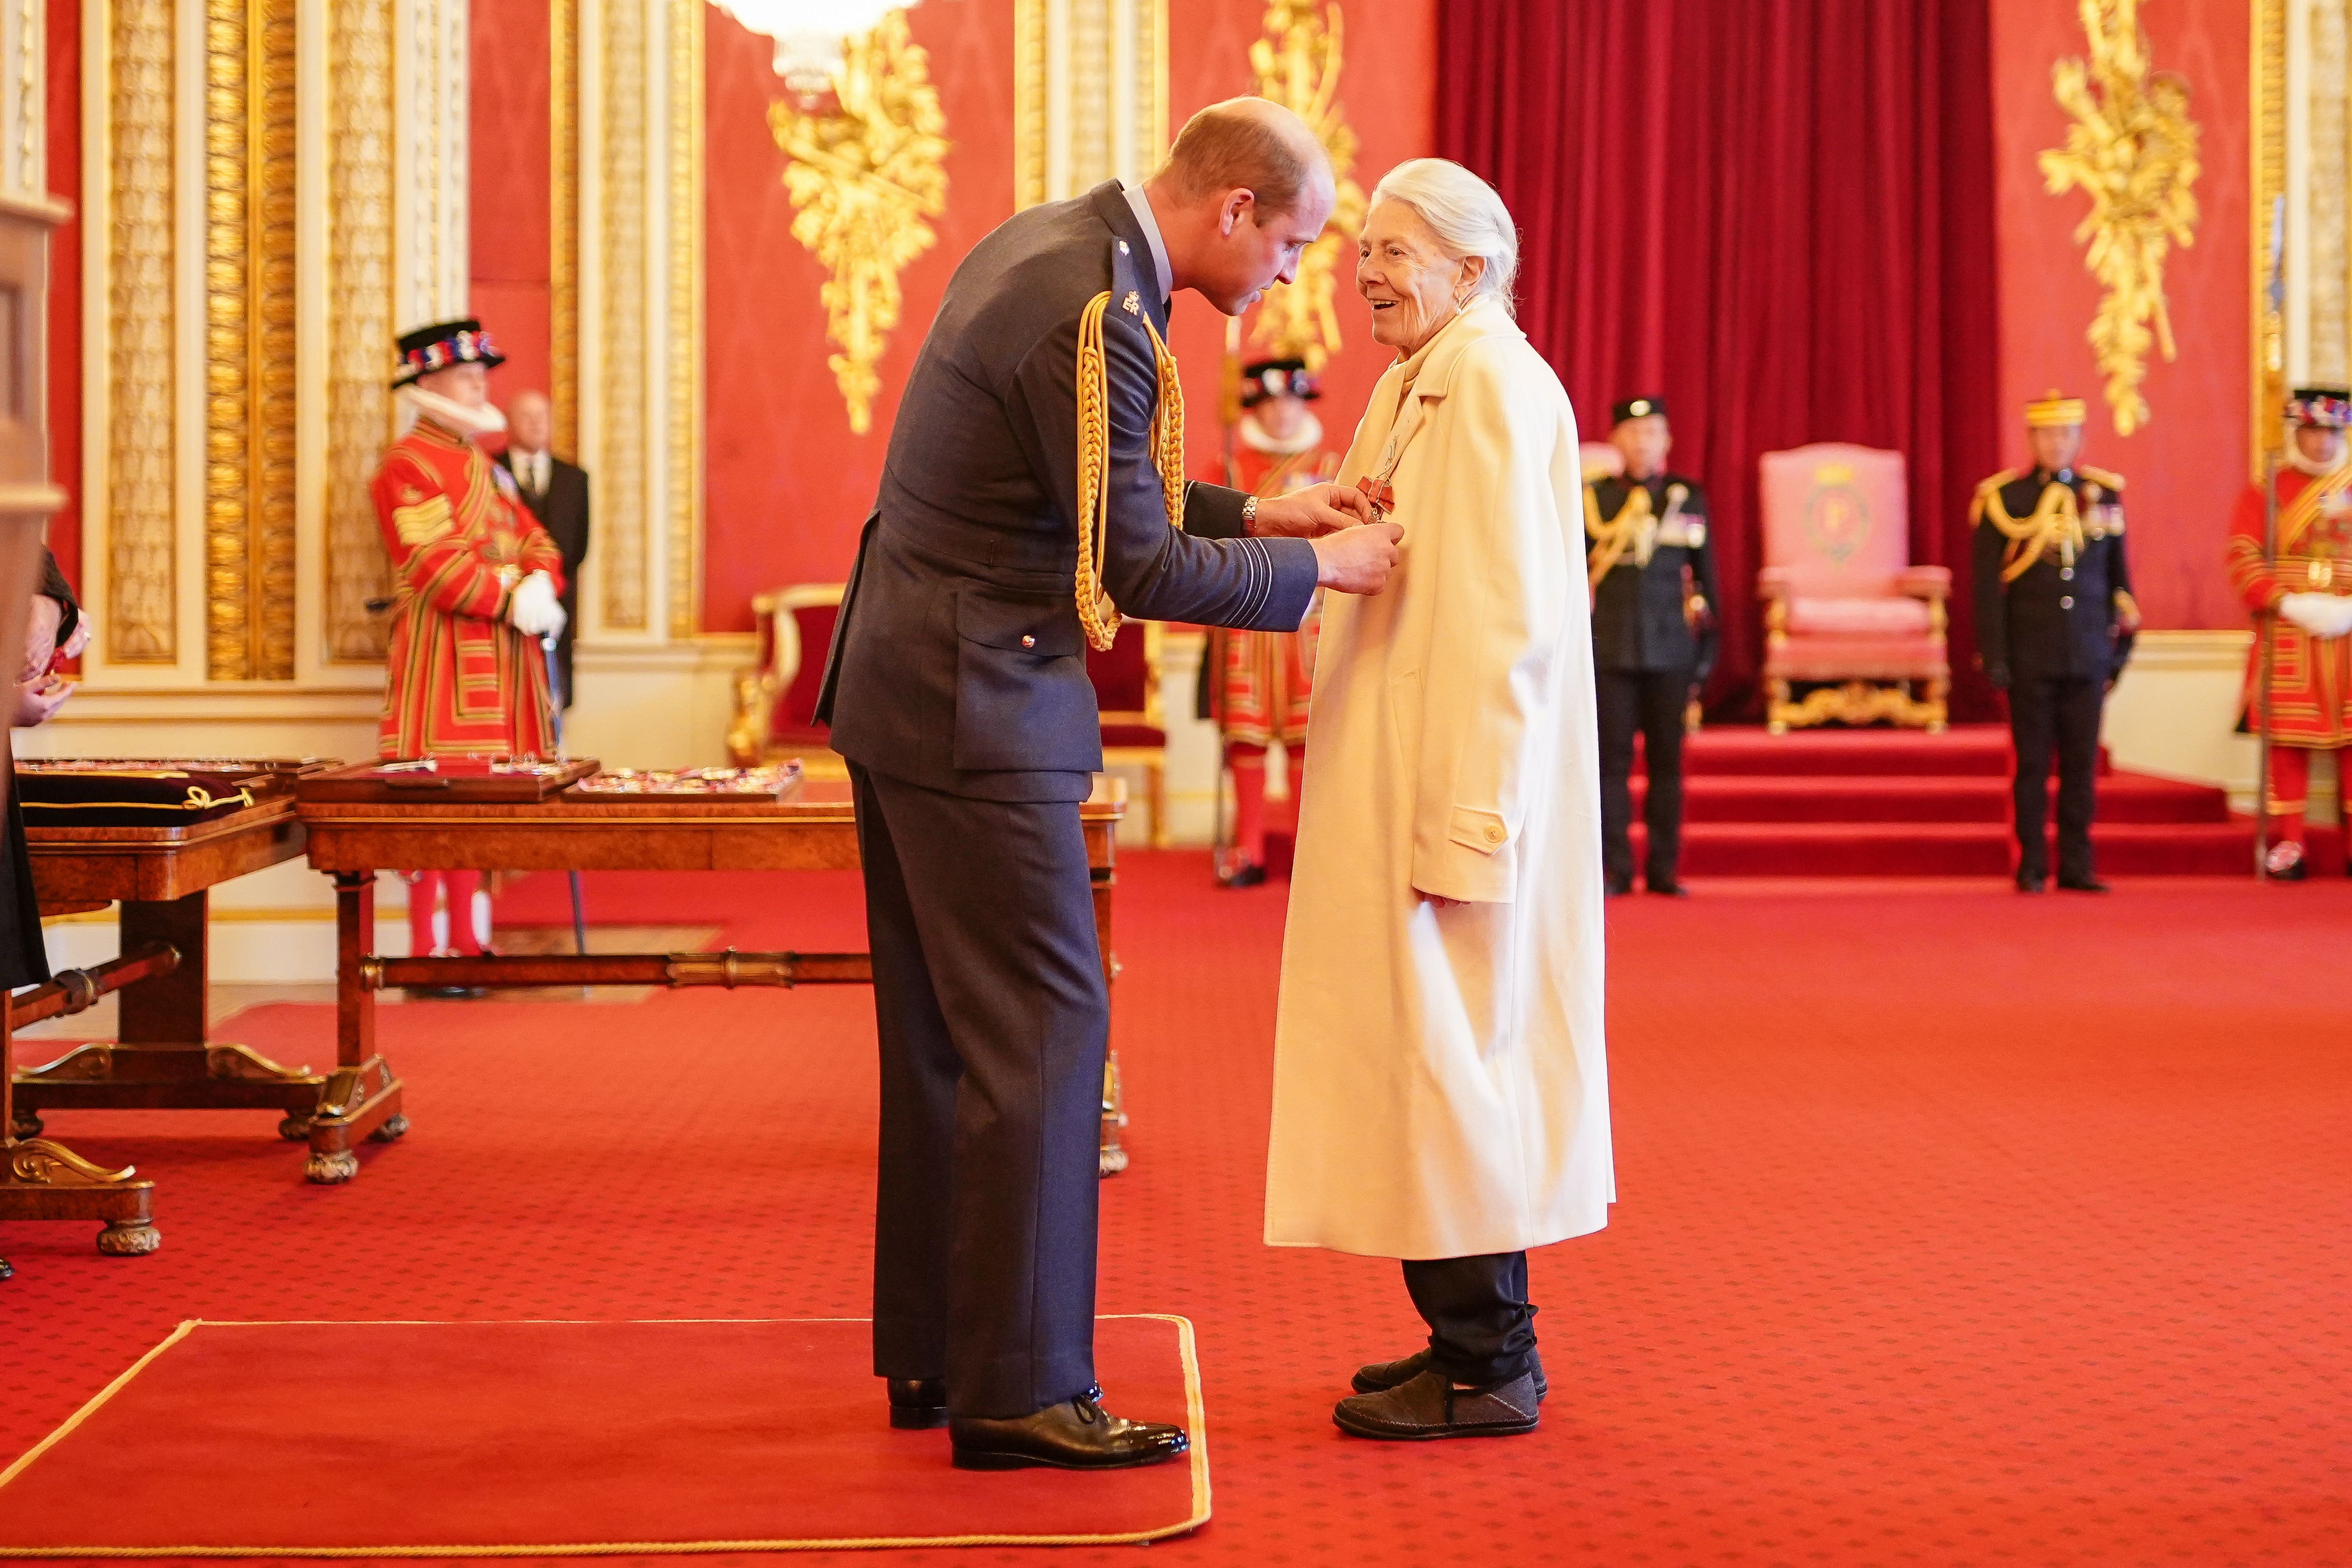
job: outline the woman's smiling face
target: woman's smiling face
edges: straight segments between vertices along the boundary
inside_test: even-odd
[[[1457,311],[1457,300],[1467,295],[1484,271],[1485,258],[1452,258],[1445,255],[1433,231],[1414,208],[1401,201],[1382,200],[1371,206],[1360,237],[1356,286],[1370,306],[1373,340],[1405,355],[1416,351]]]

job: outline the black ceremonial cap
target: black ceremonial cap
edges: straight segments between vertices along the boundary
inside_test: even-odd
[[[1666,417],[1667,411],[1664,399],[1654,396],[1643,396],[1621,400],[1612,405],[1612,421],[1613,426],[1635,418],[1654,416]]]

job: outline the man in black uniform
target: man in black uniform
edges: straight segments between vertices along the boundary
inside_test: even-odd
[[[1636,732],[1643,739],[1647,785],[1644,817],[1648,838],[1643,881],[1649,892],[1681,896],[1678,869],[1683,801],[1682,751],[1685,710],[1710,672],[1716,651],[1717,578],[1703,490],[1696,481],[1664,470],[1672,437],[1663,399],[1643,396],[1614,404],[1610,439],[1624,458],[1623,475],[1598,479],[1586,490],[1586,531],[1598,696],[1604,869],[1609,893],[1632,891],[1630,772]]]
[[[2021,891],[2041,892],[2047,879],[2047,801],[2053,745],[2058,763],[2058,886],[2074,891],[2105,892],[2095,874],[2090,837],[2103,700],[2128,658],[2140,616],[2132,597],[2125,548],[2121,476],[2078,465],[2085,405],[2055,392],[2026,407],[2032,469],[2001,471],[1982,482],[1974,498],[1973,589],[1979,663],[1990,685],[2007,693],[2014,752],[2013,813],[2021,854],[2015,881]]]
[[[1176,374],[1162,341],[1172,291],[1191,287],[1232,316],[1294,270],[1333,205],[1333,174],[1308,128],[1286,110],[1254,98],[1214,106],[1194,117],[1148,184],[1115,183],[1016,215],[982,241],[955,272],[908,380],[839,620],[817,710],[850,766],[865,875],[882,1070],[874,1338],[895,1426],[948,1425],[957,1466],[1105,1468],[1165,1460],[1187,1447],[1181,1427],[1111,1418],[1099,1405],[1092,1362],[1099,1102],[1108,1014],[1078,808],[1101,764],[1098,714],[1084,657],[1115,634],[1118,613],[1276,632],[1297,627],[1318,586],[1369,594],[1386,584],[1401,529],[1370,518],[1366,498],[1328,483],[1273,500],[1181,479],[1181,438],[1158,393]]]
[[[509,446],[496,460],[513,474],[527,508],[547,531],[562,555],[564,584],[559,601],[566,616],[555,649],[556,689],[552,695],[559,710],[569,710],[574,692],[572,668],[581,569],[590,548],[590,484],[585,470],[551,454],[551,408],[546,394],[532,389],[515,397],[507,410]]]

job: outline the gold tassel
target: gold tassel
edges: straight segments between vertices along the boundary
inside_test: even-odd
[[[1108,456],[1110,441],[1107,353],[1102,322],[1112,295],[1107,290],[1091,300],[1082,312],[1076,360],[1076,495],[1079,536],[1075,586],[1077,613],[1089,643],[1097,651],[1108,651],[1114,644],[1122,617],[1100,584],[1108,532]],[[1183,510],[1182,392],[1175,358],[1147,315],[1143,320],[1153,351],[1158,389],[1149,448],[1161,480],[1169,526],[1181,530]]]

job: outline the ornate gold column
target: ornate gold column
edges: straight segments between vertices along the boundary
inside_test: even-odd
[[[2270,300],[2273,214],[2275,202],[2285,194],[2287,168],[2287,0],[2254,0],[2252,20],[2251,204],[2252,349],[2251,445],[2256,478],[2262,473],[2265,454],[2278,454],[2284,442],[2280,414],[2286,389],[2285,313]]]
[[[205,532],[207,676],[214,680],[291,679],[295,664],[294,208],[294,0],[206,0],[205,76]]]
[[[1076,195],[1110,177],[1142,177],[1154,166],[1167,146],[1167,0],[1015,0],[1015,201],[1020,207]]]

